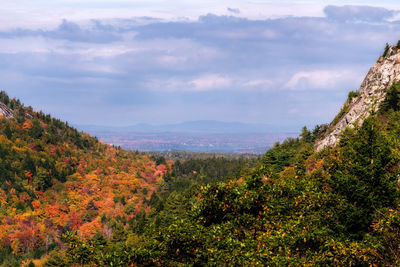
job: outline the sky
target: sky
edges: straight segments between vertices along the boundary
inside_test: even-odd
[[[382,52],[386,42],[394,44],[400,39],[400,4],[395,1],[347,1],[285,0],[281,1],[197,0],[119,0],[115,1],[95,0],[4,0],[0,12],[0,88],[24,103],[75,125],[89,125],[124,126],[138,123],[165,124],[197,120],[213,120],[268,124],[275,129],[296,130],[303,125],[312,126],[331,121],[344,102],[349,91],[357,90],[366,74]]]

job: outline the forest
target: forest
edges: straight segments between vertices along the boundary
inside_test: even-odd
[[[299,137],[277,143],[261,157],[240,157],[171,155],[149,154],[128,151],[106,144],[69,126],[65,123],[25,106],[15,99],[10,99],[5,92],[0,92],[0,101],[13,111],[13,119],[1,118],[0,124],[0,266],[251,266],[258,265],[311,266],[316,265],[375,266],[400,265],[400,200],[398,179],[400,171],[400,84],[394,83],[387,91],[386,97],[377,112],[373,112],[361,125],[343,131],[339,145],[318,151],[314,150],[314,143],[323,133],[324,127],[317,126],[312,132],[304,126]]]
[[[61,121],[25,106],[15,99],[10,99],[5,92],[0,92],[0,101],[13,111],[13,119],[0,118],[0,265],[5,266],[35,265],[42,266],[64,266],[76,264],[103,265],[105,260],[112,261],[117,259],[100,246],[111,245],[117,248],[122,240],[134,243],[145,230],[149,221],[156,222],[163,220],[163,224],[170,222],[175,214],[163,207],[174,207],[177,216],[189,209],[190,192],[197,190],[202,185],[236,178],[249,172],[249,169],[257,163],[257,159],[250,159],[243,157],[226,157],[206,155],[198,159],[180,160],[174,156],[175,163],[161,155],[146,155],[142,153],[125,151],[118,147],[103,144],[95,138],[80,132]],[[74,255],[69,252],[72,240],[79,241],[85,249]],[[91,258],[86,253],[96,258],[96,262]],[[108,247],[112,253],[118,251]],[[96,257],[91,248],[96,250]],[[101,247],[93,247],[94,243]],[[120,261],[121,265],[127,264]]]

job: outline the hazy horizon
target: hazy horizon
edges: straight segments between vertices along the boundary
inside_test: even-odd
[[[158,127],[175,126],[195,124],[202,124],[203,126],[212,125],[216,126],[225,127],[230,125],[240,127],[238,126],[251,127],[263,127],[261,132],[269,131],[273,132],[277,132],[276,126],[263,123],[250,123],[235,121],[230,121],[208,120],[194,120],[190,121],[178,121],[174,123],[162,123],[141,122],[132,124],[116,125],[92,124],[71,124],[77,128],[84,128],[82,129],[93,127],[105,128],[116,129],[122,129],[134,127]],[[300,132],[301,128],[291,125],[287,125],[281,128],[283,132]],[[305,126],[310,127],[313,126],[302,125],[301,127]]]

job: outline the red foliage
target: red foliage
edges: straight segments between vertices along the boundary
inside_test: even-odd
[[[29,130],[28,129],[32,128],[33,124],[33,122],[29,120],[26,120],[23,125],[23,129]]]
[[[72,211],[69,215],[68,217],[69,217],[67,221],[67,225],[72,229],[70,230],[75,230],[80,226],[82,222],[81,217],[76,211]]]
[[[33,174],[29,171],[26,170],[24,171],[25,177],[29,179],[29,184],[32,184],[33,180]]]
[[[14,232],[10,234],[10,239],[13,249],[15,253],[25,252],[29,250],[33,250],[41,246],[44,242],[44,235],[40,230],[37,224],[34,220],[26,220],[19,223],[18,229]]]
[[[36,146],[36,142],[30,140],[18,148],[19,153],[27,153],[37,162],[55,161],[54,168],[45,171],[50,175],[52,186],[43,192],[35,190],[32,186],[34,182],[33,170],[20,170],[13,173],[14,177],[4,177],[9,190],[7,194],[0,190],[0,206],[5,206],[10,215],[0,220],[0,249],[11,247],[14,253],[21,253],[45,246],[44,240],[50,239],[61,245],[60,234],[66,230],[77,231],[81,237],[86,238],[91,236],[98,231],[102,231],[107,238],[112,237],[112,229],[109,224],[110,220],[101,221],[103,217],[120,220],[126,222],[135,215],[131,212],[127,213],[124,205],[133,205],[135,214],[141,211],[149,212],[150,208],[143,200],[149,198],[156,189],[158,183],[171,168],[173,162],[157,165],[146,156],[138,155],[97,142],[91,149],[79,150],[71,143],[64,141],[56,145],[42,142],[40,148]],[[14,128],[21,131],[30,129],[33,125],[32,121],[28,120],[23,124],[16,124]],[[20,182],[30,193],[22,192],[14,189]],[[15,207],[19,203],[24,203],[24,208],[23,212]],[[57,173],[63,181],[53,174]],[[25,185],[27,179],[30,185]]]

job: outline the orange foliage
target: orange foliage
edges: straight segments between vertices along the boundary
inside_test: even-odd
[[[29,179],[29,184],[32,184],[33,174],[29,171],[26,170],[24,171],[25,177]]]
[[[93,220],[93,221],[85,223],[79,228],[78,233],[81,238],[86,238],[90,237],[98,231],[99,231],[102,229],[99,217]]]
[[[157,190],[157,185],[171,168],[173,162],[169,161],[165,164],[157,165],[145,155],[138,155],[117,149],[111,146],[98,143],[101,153],[96,149],[85,151],[84,153],[72,145],[61,143],[57,145],[48,145],[42,149],[46,152],[30,151],[30,153],[47,153],[52,155],[57,161],[55,168],[61,171],[65,168],[74,167],[75,173],[65,178],[67,182],[53,182],[60,188],[60,192],[51,187],[44,192],[33,189],[33,177],[32,170],[26,170],[22,173],[29,181],[29,185],[24,185],[32,190],[35,195],[24,193],[17,193],[10,180],[6,180],[6,184],[10,187],[9,191],[12,196],[12,203],[24,203],[27,209],[23,213],[10,206],[9,216],[1,219],[0,224],[0,248],[11,247],[14,253],[22,253],[43,245],[46,238],[50,238],[60,243],[60,233],[64,230],[77,231],[80,237],[87,238],[101,230],[106,237],[112,237],[112,227],[108,224],[109,220],[101,221],[102,216],[109,218],[122,218],[124,222],[135,216],[135,214],[125,212],[124,205],[131,202],[136,213],[142,211],[149,212],[150,208],[144,199],[148,199]],[[7,193],[0,189],[0,205],[8,206]],[[23,125],[24,130],[30,129],[33,125],[32,121],[28,120]],[[56,181],[56,177],[51,177],[52,181]]]
[[[29,251],[39,247],[43,244],[44,240],[44,236],[43,234],[34,220],[26,220],[18,224],[18,229],[11,233],[10,236],[11,246],[15,254],[19,253]]]
[[[33,124],[33,122],[29,120],[26,120],[23,125],[23,129],[29,130],[28,129],[32,128]]]
[[[75,211],[72,211],[69,215],[67,219],[67,226],[68,226],[73,230],[77,230],[78,228],[82,223],[81,217],[79,213]]]
[[[40,208],[40,202],[37,200],[35,200],[31,202],[32,206],[34,209],[35,210],[39,210]]]
[[[0,205],[2,206],[7,204],[7,196],[5,192],[0,188]]]

